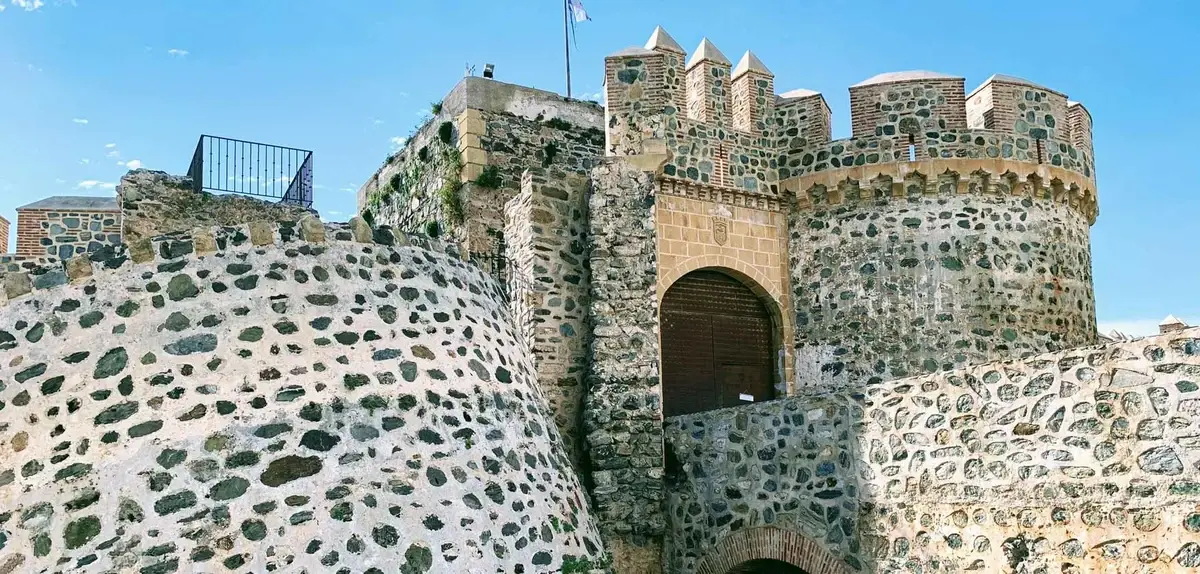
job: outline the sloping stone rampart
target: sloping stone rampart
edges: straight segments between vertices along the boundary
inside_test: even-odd
[[[582,571],[604,562],[600,540],[527,356],[506,315],[498,284],[432,242],[367,227],[361,220],[329,228],[310,217],[293,224],[263,222],[139,240],[114,250],[106,261],[73,260],[66,266],[6,276],[6,305],[0,309],[0,573],[69,569],[73,572],[326,571],[377,573]]]

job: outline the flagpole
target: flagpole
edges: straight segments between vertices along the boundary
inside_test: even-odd
[[[569,17],[568,0],[564,0],[564,40],[565,52],[566,74],[566,86],[567,84],[566,97],[571,98],[571,83],[570,60],[569,24]]]

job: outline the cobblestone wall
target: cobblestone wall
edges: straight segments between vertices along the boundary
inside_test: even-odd
[[[589,276],[588,270],[586,202],[587,180],[578,176],[571,178],[562,172],[537,169],[526,171],[520,191],[506,206],[507,219],[504,231],[511,263],[510,304],[518,331],[532,353],[535,375],[548,399],[554,419],[562,435],[574,467],[583,470],[581,463],[583,403],[587,370],[588,332],[587,320]]]
[[[604,161],[592,171],[592,189],[588,198],[591,282],[589,315],[592,323],[591,368],[587,378],[588,392],[585,402],[584,421],[592,479],[591,492],[599,524],[609,551],[613,554],[615,572],[637,574],[661,571],[661,538],[666,524],[662,509],[662,416],[656,295],[656,248],[654,220],[654,182],[652,176],[616,158]]]
[[[298,223],[255,223],[134,241],[96,262],[80,258],[40,274],[9,274],[4,281],[7,304],[0,314],[0,572],[29,572],[67,567],[80,572],[272,571],[531,572],[584,571],[604,562],[600,540],[525,351],[506,315],[498,285],[439,246],[361,223],[328,228],[308,217]]]
[[[28,258],[48,258],[66,259],[122,243],[121,213],[114,211],[103,211],[60,209],[21,209],[18,213],[17,255]]]
[[[443,112],[427,122],[409,141],[403,150],[389,157],[386,163],[368,184],[365,204],[360,207],[360,212],[378,225],[388,225],[404,233],[437,234],[445,233],[448,237],[461,241],[464,237],[460,223],[465,210],[463,193],[460,184],[462,165],[462,158],[456,146],[452,120]],[[450,125],[449,131],[442,129],[448,137],[446,142],[440,138],[439,127],[443,125]]]
[[[732,533],[766,525],[801,534],[840,558],[853,571],[908,572],[1190,572],[1200,568],[1200,447],[1200,328],[1126,343],[1087,347],[901,380],[865,389],[811,389],[789,399],[679,417],[670,420],[665,433],[669,448],[667,510],[673,521],[667,547],[670,566],[688,572]]]
[[[875,503],[870,516],[863,516],[864,548],[887,566],[928,569],[934,564],[985,571],[998,565],[1019,572],[1191,572],[1200,567],[1200,356],[1200,329],[1119,344],[1090,347],[897,382],[867,393],[861,447],[866,465],[860,469],[861,496]]]
[[[918,137],[927,131],[939,131],[947,129],[962,129],[967,127],[964,79],[939,74],[903,72],[879,75],[849,88],[853,137],[877,137],[907,143],[909,134]]]
[[[243,225],[257,220],[280,221],[297,221],[303,217],[316,213],[301,207],[265,201],[246,195],[198,193],[194,190],[191,179],[158,171],[141,169],[128,172],[116,188],[121,212],[124,241],[131,242],[172,233],[189,233],[194,229],[215,226]]]
[[[1059,350],[1095,342],[1096,329],[1087,218],[1068,204],[1027,197],[1001,179],[993,192],[959,194],[957,184],[913,176],[900,183],[885,179],[812,192],[812,207],[794,210],[790,217],[791,282],[796,318],[795,372],[798,386],[840,383],[873,384],[900,377]],[[893,187],[903,188],[903,196],[897,196]]]

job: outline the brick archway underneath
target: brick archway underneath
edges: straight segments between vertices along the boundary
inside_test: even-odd
[[[851,574],[838,558],[808,538],[800,534],[772,527],[758,527],[734,532],[728,535],[701,560],[695,570],[695,574],[725,574],[739,565],[752,560],[769,559],[781,561],[799,567],[809,574]]]

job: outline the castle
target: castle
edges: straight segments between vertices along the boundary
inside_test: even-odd
[[[335,225],[285,207],[251,204],[200,220],[178,178],[139,170],[121,182],[123,245],[5,276],[0,334],[0,446],[0,573],[72,566],[83,571],[230,571],[739,573],[958,572],[1184,572],[1200,568],[1200,330],[1173,328],[1154,338],[1101,343],[1096,332],[1088,230],[1098,215],[1089,112],[1050,88],[998,74],[968,94],[962,78],[925,71],[882,74],[850,87],[852,138],[833,141],[825,96],[805,89],[776,94],[770,69],[749,51],[734,65],[707,39],[690,56],[660,27],[645,45],[606,57],[604,107],[482,78],[464,78],[437,108],[437,113],[359,191],[360,217]]]

